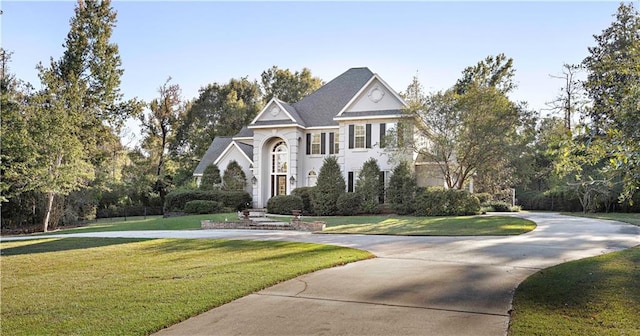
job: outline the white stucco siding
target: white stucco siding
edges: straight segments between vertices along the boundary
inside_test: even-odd
[[[246,191],[251,194],[252,190],[251,180],[253,176],[253,174],[250,168],[251,163],[241,151],[237,147],[232,145],[217,161],[217,165],[220,171],[221,177],[222,177],[230,162],[235,160],[242,168],[247,180],[245,187]]]
[[[343,159],[342,166],[344,175],[350,171],[359,171],[364,163],[371,158],[375,158],[381,170],[392,171],[396,164],[390,160],[386,148],[380,148],[380,124],[397,122],[397,119],[371,119],[369,120],[345,121],[341,123],[340,128],[342,144],[341,152]],[[349,148],[349,125],[365,125],[371,124],[371,148]]]
[[[254,141],[253,145],[254,151],[254,171],[256,175],[257,183],[252,186],[254,207],[260,208],[265,207],[268,200],[271,196],[271,165],[271,152],[276,143],[283,141],[287,144],[288,150],[287,195],[300,183],[299,176],[299,162],[300,158],[298,154],[303,143],[303,132],[295,126],[275,129],[254,129]],[[289,181],[292,175],[296,179],[292,185]]]
[[[348,116],[348,112],[378,111],[383,110],[403,109],[403,105],[401,101],[378,80],[374,79],[361,93],[345,111],[342,116]]]

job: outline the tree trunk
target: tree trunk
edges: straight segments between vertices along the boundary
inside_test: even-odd
[[[43,223],[43,231],[46,232],[48,231],[50,216],[52,210],[53,202],[55,194],[53,192],[49,192],[48,194],[47,192],[47,204],[45,217]]]

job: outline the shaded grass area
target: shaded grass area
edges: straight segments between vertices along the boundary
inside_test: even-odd
[[[2,298],[1,305],[2,335],[9,335],[145,335],[279,282],[316,270],[372,257],[368,252],[340,247],[306,243],[210,240],[83,238],[50,239],[43,239],[0,243],[2,281],[0,285]]]
[[[513,303],[513,314],[510,322],[509,335],[640,335],[640,245],[630,249],[599,256],[566,263],[543,270],[526,279],[516,290]]]
[[[591,213],[573,212],[568,213],[562,213],[565,215],[577,216],[582,217],[602,219],[610,220],[614,220],[631,224],[638,226],[640,226],[640,213]]]
[[[154,230],[193,230],[201,228],[201,221],[205,219],[216,221],[223,221],[227,220],[232,221],[239,219],[236,213],[222,213],[220,214],[194,215],[164,218],[160,216],[145,219],[138,217],[132,219],[109,222],[100,222],[81,227],[50,232],[46,234],[58,234],[79,233],[94,232],[117,231]]]
[[[532,231],[536,226],[534,222],[524,219],[506,216],[476,216],[442,217],[378,216],[355,216],[353,217],[318,217],[317,220],[327,221],[327,227],[322,233],[343,233],[366,234],[395,235],[431,235],[435,236],[490,235],[516,235]]]

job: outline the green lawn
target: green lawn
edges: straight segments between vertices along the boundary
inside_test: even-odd
[[[640,335],[640,245],[631,249],[566,263],[540,271],[527,279],[517,288],[513,303],[513,314],[510,322],[509,335],[618,335]]]
[[[327,223],[327,227],[323,232],[332,233],[384,234],[389,235],[440,235],[445,236],[468,235],[516,235],[531,231],[535,228],[535,223],[523,219],[506,216],[472,216],[450,217],[424,217],[375,215],[377,216],[358,216],[302,217],[306,221],[320,220]],[[200,229],[200,222],[205,219],[222,221],[229,220],[237,220],[237,213],[226,213],[225,214],[195,215],[169,218],[155,217],[144,219],[140,217],[136,218],[130,218],[126,221],[106,221],[93,224],[83,227],[62,230],[46,233],[49,234],[60,234],[86,232],[117,231],[146,230],[191,230]],[[276,216],[278,220],[288,221],[292,216]]]
[[[45,239],[0,243],[1,284],[1,307],[2,335],[145,335],[279,282],[316,270],[372,257],[368,252],[333,246],[303,243],[212,240],[185,240],[173,239],[143,240],[139,239],[79,238]]]
[[[47,234],[61,234],[85,232],[123,231],[148,230],[193,230],[201,228],[201,220],[207,219],[217,221],[225,221],[225,219],[231,221],[238,219],[237,213],[224,213],[220,214],[195,215],[165,218],[160,216],[148,217],[145,219],[142,217],[132,217],[125,221],[121,219],[116,221],[104,221],[92,224],[82,227],[67,229],[50,232]]]
[[[638,226],[640,226],[640,213],[590,213],[574,212],[569,213],[562,213],[566,215],[585,217],[602,219],[613,220],[624,222]]]
[[[536,226],[534,222],[524,219],[506,216],[472,216],[450,217],[421,217],[399,216],[355,216],[351,217],[308,217],[308,219],[327,221],[327,227],[322,233],[342,233],[365,234],[396,235],[422,235],[445,236],[481,235],[516,235],[532,231]]]

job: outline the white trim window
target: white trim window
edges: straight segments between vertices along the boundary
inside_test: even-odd
[[[311,141],[311,155],[320,155],[321,153],[321,137],[320,133],[314,133],[316,134],[312,134]]]

